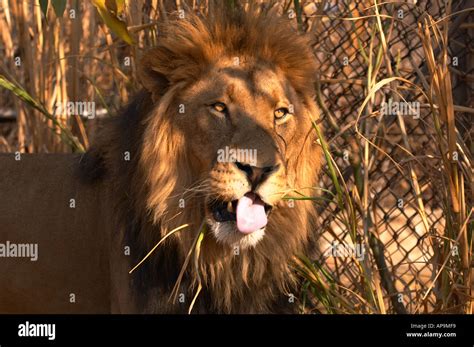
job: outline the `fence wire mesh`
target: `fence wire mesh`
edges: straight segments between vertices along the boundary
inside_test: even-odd
[[[444,233],[445,220],[442,207],[442,196],[437,193],[441,163],[434,134],[435,130],[430,108],[419,90],[399,90],[399,97],[407,102],[417,102],[421,105],[419,114],[403,116],[403,125],[397,118],[397,114],[380,114],[367,121],[365,131],[369,138],[376,132],[378,153],[374,153],[369,167],[370,191],[368,204],[373,221],[370,231],[379,242],[378,249],[383,253],[375,260],[376,247],[368,245],[371,263],[391,285],[385,282],[386,299],[396,297],[390,310],[397,310],[396,303],[403,303],[407,312],[431,312],[440,309],[439,284],[426,294],[439,272],[443,260],[439,251]],[[363,53],[380,43],[370,39],[375,29],[375,18],[367,17],[372,1],[329,2],[307,5],[305,25],[308,30],[314,32],[315,43],[314,48],[320,67],[320,101],[325,132],[333,153],[338,154],[337,163],[349,185],[355,185],[354,179],[364,145],[352,130],[344,131],[343,127],[352,127],[367,94],[368,62]],[[392,70],[398,75],[416,84],[426,83],[427,75],[422,43],[417,32],[418,26],[428,14],[439,19],[446,15],[446,6],[440,2],[419,1],[414,3],[386,3],[380,7],[380,13],[396,18],[387,29],[387,44],[391,57]],[[363,272],[350,257],[327,257],[337,244],[352,244],[350,232],[341,219],[336,203],[332,202],[320,209],[322,226],[319,236],[320,262],[328,265],[339,283],[358,293],[363,292]],[[456,105],[472,107],[473,40],[472,29],[463,26],[473,14],[465,14],[450,23],[450,55],[452,60],[453,94]],[[472,135],[472,115],[456,112],[457,125],[466,140]],[[375,97],[374,104],[389,103],[395,92],[387,88]],[[411,178],[411,169],[419,182],[421,196],[415,193]],[[468,6],[467,2],[458,1],[451,12],[461,11]],[[391,77],[387,68],[383,66],[379,79]],[[421,200],[426,218],[424,223],[416,199]],[[364,228],[361,223],[357,237],[364,240]],[[331,187],[327,178],[323,186]]]

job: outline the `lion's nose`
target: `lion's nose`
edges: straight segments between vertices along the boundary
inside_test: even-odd
[[[261,183],[267,179],[272,173],[276,172],[279,168],[279,164],[271,166],[261,167],[252,166],[248,164],[239,162],[235,162],[235,164],[239,170],[243,171],[246,175],[251,185],[253,190]]]

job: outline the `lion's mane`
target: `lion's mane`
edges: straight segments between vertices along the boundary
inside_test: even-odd
[[[243,10],[222,9],[216,9],[205,18],[191,14],[162,28],[156,46],[144,55],[139,68],[142,83],[147,89],[137,96],[122,115],[106,123],[95,144],[82,160],[82,170],[88,180],[102,179],[108,181],[116,204],[116,221],[122,244],[131,248],[131,267],[140,261],[156,243],[170,231],[183,224],[190,225],[169,238],[131,275],[133,292],[141,312],[185,312],[188,307],[168,299],[189,251],[193,246],[204,217],[204,208],[202,196],[187,197],[184,191],[202,177],[197,173],[183,134],[173,127],[174,112],[169,112],[175,98],[181,90],[201,77],[215,60],[223,56],[248,57],[282,70],[302,100],[316,118],[317,112],[312,101],[315,68],[309,43],[291,28],[289,21],[274,14],[268,15],[255,9]],[[293,256],[306,251],[314,226],[314,209],[310,201],[295,201],[295,208],[281,208],[273,212],[266,229],[266,236],[256,247],[240,251],[238,255],[230,247],[217,243],[212,235],[206,235],[202,243],[197,267],[192,256],[177,292],[185,294],[186,303],[190,304],[200,279],[203,289],[195,305],[195,312],[224,312],[239,313],[287,311],[290,306],[287,295],[294,289],[294,278],[291,263]],[[309,134],[295,168],[299,187],[316,186],[320,157],[313,134]],[[179,203],[183,197],[185,202],[185,209]]]

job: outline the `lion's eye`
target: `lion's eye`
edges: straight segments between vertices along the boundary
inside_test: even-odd
[[[211,105],[211,107],[216,111],[220,113],[222,113],[226,112],[227,108],[225,104],[220,102],[217,102]]]
[[[283,123],[284,122],[288,119],[291,114],[288,108],[284,107],[283,107],[274,111],[274,115],[276,123],[279,124]]]

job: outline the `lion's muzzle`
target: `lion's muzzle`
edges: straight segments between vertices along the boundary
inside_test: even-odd
[[[283,188],[284,172],[281,161],[275,159],[275,155],[262,156],[255,166],[250,161],[236,160],[224,162],[217,160],[211,174],[210,184],[213,192],[208,196],[207,208],[208,212],[208,222],[216,237],[220,241],[232,245],[238,244],[242,247],[254,246],[263,236],[265,229],[269,221],[270,214],[273,207],[279,200],[277,192]]]

